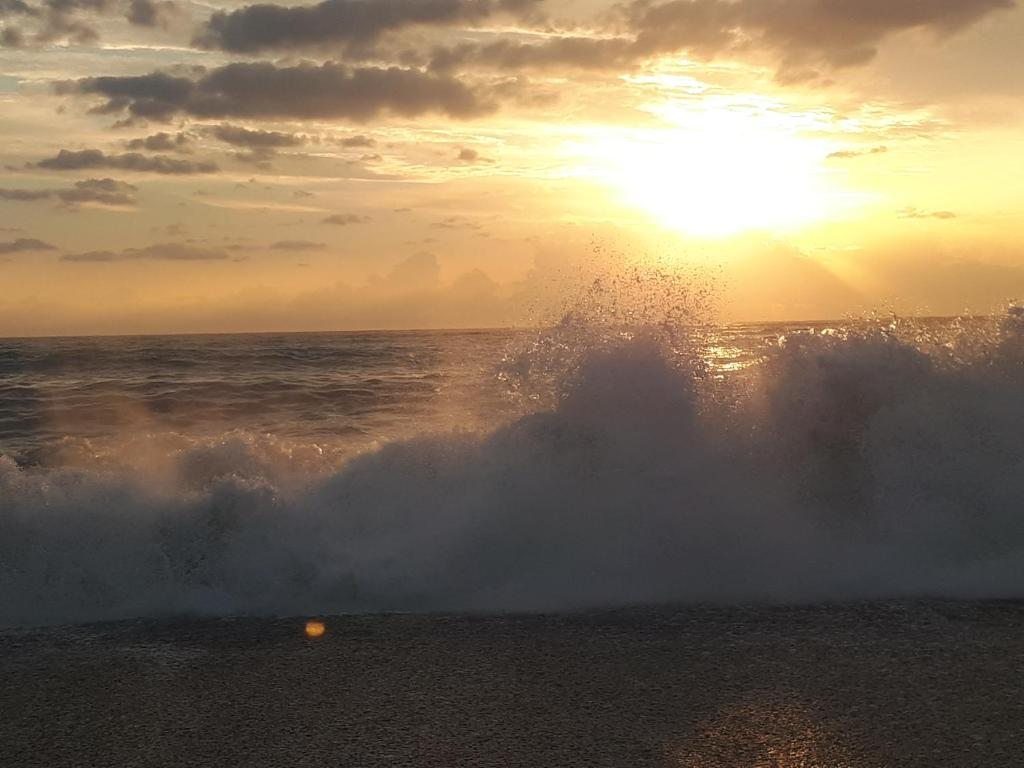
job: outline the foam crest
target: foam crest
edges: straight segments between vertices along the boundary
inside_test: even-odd
[[[550,401],[496,429],[422,435],[337,461],[319,450],[241,434],[179,445],[156,462],[125,466],[22,467],[0,458],[0,625],[54,623],[188,612],[285,614],[380,610],[552,610],[658,601],[767,600],[799,601],[909,595],[1024,596],[1024,385],[1021,314],[1013,310],[1000,324],[950,340],[926,339],[903,326],[792,336],[751,369],[739,399],[708,399],[700,346],[654,323],[629,330],[609,323],[592,345],[579,333]]]

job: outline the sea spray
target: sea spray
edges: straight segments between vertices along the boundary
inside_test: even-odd
[[[942,334],[921,332],[925,324],[844,324],[825,332],[789,334],[725,384],[736,388],[734,398],[706,398],[707,389],[724,386],[704,366],[708,326],[639,323],[573,321],[573,344],[557,342],[569,364],[549,367],[552,394],[496,427],[421,434],[341,459],[299,442],[242,432],[182,442],[155,464],[22,465],[0,458],[0,624],[11,626],[174,614],[321,614],[350,611],[544,611],[662,601],[807,601],[889,596],[1024,596],[1024,382],[1020,314],[1014,310],[999,322],[967,324]]]

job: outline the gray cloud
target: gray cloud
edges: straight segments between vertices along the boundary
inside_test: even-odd
[[[171,175],[187,175],[217,172],[218,168],[215,164],[208,162],[197,162],[161,156],[148,156],[133,152],[117,155],[107,155],[103,151],[94,149],[75,151],[62,149],[56,156],[39,161],[33,166],[48,170],[74,170],[108,168]]]
[[[246,53],[272,49],[298,49],[306,47],[328,45],[364,46],[377,40],[383,33],[414,25],[446,25],[478,22],[501,11],[524,12],[535,6],[532,0],[387,0],[325,0],[310,6],[284,6],[265,3],[247,6],[233,11],[214,13],[193,41],[199,47]]]
[[[106,114],[128,113],[132,117],[165,121],[178,114],[207,118],[239,117],[246,118],[342,118],[362,122],[387,112],[409,118],[432,112],[465,119],[492,112],[496,105],[464,83],[452,77],[399,68],[352,68],[333,62],[280,67],[270,63],[233,63],[207,72],[196,79],[157,72],[140,76],[112,76],[88,78],[56,84],[57,93],[103,96],[105,102],[94,110]]]
[[[273,243],[270,248],[274,250],[297,251],[309,251],[322,250],[327,247],[326,243],[301,240],[286,240]]]
[[[322,223],[330,224],[340,226],[345,226],[355,224],[367,223],[371,220],[370,217],[349,213],[341,213],[332,215],[324,219]]]
[[[68,206],[89,203],[114,206],[127,206],[134,205],[137,188],[125,182],[108,178],[101,179],[89,179],[77,182],[71,188],[57,189],[22,189],[0,188],[0,200],[20,202],[29,202],[45,200],[55,200]]]
[[[148,136],[131,140],[126,143],[126,147],[131,150],[165,151],[182,151],[192,139],[184,132],[179,132],[175,134],[164,132],[160,132]]]
[[[17,48],[23,47],[25,43],[25,39],[23,34],[20,29],[12,26],[5,26],[0,32],[0,47]]]
[[[637,33],[636,48],[638,53],[656,54],[687,50],[710,57],[726,52],[754,49],[769,51],[781,57],[781,71],[797,72],[806,65],[822,63],[834,68],[862,64],[875,57],[879,44],[890,34],[911,29],[926,29],[939,34],[953,33],[970,25],[995,10],[1013,8],[1014,0],[672,0],[658,5],[637,1],[629,9],[630,22]]]
[[[96,28],[77,17],[79,13],[99,14],[106,13],[116,6],[113,0],[45,0],[42,6],[43,23],[36,35],[36,43],[47,43],[62,40],[78,44],[92,44],[99,40],[99,34]]]
[[[360,134],[339,139],[337,143],[344,147],[351,148],[371,148],[376,146],[376,141],[369,137]]]
[[[488,158],[481,156],[477,150],[470,148],[461,148],[456,157],[458,161],[471,164],[478,163],[494,163],[493,159]]]
[[[636,0],[621,7],[629,37],[563,36],[537,43],[503,39],[487,44],[469,43],[434,49],[428,64],[433,71],[449,71],[481,66],[512,70],[539,68],[609,69],[627,67],[652,57],[684,51],[707,59],[726,54],[769,54],[778,62],[780,79],[793,81],[817,77],[816,66],[835,68],[864,64],[875,57],[879,44],[889,35],[911,29],[925,29],[942,36],[957,32],[996,10],[1012,8],[1016,0],[672,0],[663,3]],[[415,53],[407,56],[419,60]]]
[[[38,9],[20,0],[0,0],[0,19],[9,16],[21,15],[28,16],[35,16],[39,13]]]
[[[12,241],[0,242],[0,254],[8,254],[26,252],[30,252],[49,251],[56,250],[56,247],[39,239],[29,238],[19,238]]]
[[[177,3],[170,0],[131,0],[125,18],[133,25],[145,27],[163,27],[168,25],[175,19],[184,15],[184,11]]]
[[[71,254],[67,254],[61,257],[63,261],[74,262],[106,262],[136,260],[199,261],[222,261],[230,258],[226,251],[216,248],[202,247],[184,243],[171,242],[155,244],[139,249],[127,249],[119,251],[102,250]]]
[[[61,42],[80,44],[93,44],[99,40],[99,33],[91,21],[83,19],[83,15],[90,17],[122,13],[132,25],[148,27],[166,26],[174,19],[185,15],[183,8],[173,0],[129,0],[126,5],[123,0],[45,0],[33,6],[21,0],[0,0],[0,17],[19,15],[36,20],[32,42],[38,44]],[[27,40],[21,29],[7,27],[0,34],[3,44],[14,47],[25,44]]]
[[[304,135],[272,131],[248,129],[243,127],[223,124],[209,129],[209,135],[223,142],[233,145],[252,149],[267,150],[299,146],[305,144],[307,139]]]
[[[437,47],[432,53],[429,63],[431,70],[446,71],[473,66],[485,66],[510,70],[563,67],[585,69],[607,69],[619,66],[630,66],[639,58],[633,40],[621,38],[602,38],[573,36],[553,38],[540,43],[527,43],[510,40],[500,40],[486,44],[467,43],[451,47]]]

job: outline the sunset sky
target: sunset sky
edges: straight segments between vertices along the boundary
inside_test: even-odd
[[[489,326],[529,322],[553,285],[624,261],[696,269],[714,290],[723,320],[831,318],[873,311],[932,314],[991,311],[1024,294],[1024,11],[1009,0],[546,0],[348,0],[254,5],[178,0],[0,0],[0,335]]]

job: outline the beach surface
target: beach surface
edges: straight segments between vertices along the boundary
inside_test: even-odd
[[[0,632],[0,764],[12,766],[477,766],[549,768],[564,766],[856,766],[1007,766],[1024,764],[1024,602],[913,601],[798,607],[695,607],[622,610],[604,613],[496,617],[391,615],[319,617],[327,629],[319,639],[305,636],[305,617],[148,620]]]

